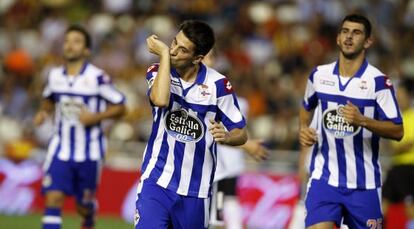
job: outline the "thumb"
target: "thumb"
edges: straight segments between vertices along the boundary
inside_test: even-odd
[[[210,123],[213,124],[215,123],[215,120],[213,119],[209,119]]]

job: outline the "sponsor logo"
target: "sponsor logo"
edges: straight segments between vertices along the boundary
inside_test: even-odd
[[[171,111],[167,113],[164,120],[165,122],[165,126],[167,133],[173,137],[177,140],[184,143],[189,142],[197,142],[201,139],[204,134],[204,126],[198,117],[194,115],[190,114],[184,109],[179,110]]]
[[[226,79],[223,80],[224,86],[226,93],[233,93],[233,89],[231,83]]]
[[[320,82],[322,85],[334,86],[335,84],[335,82],[333,81],[321,79]]]
[[[325,111],[323,115],[323,125],[326,131],[330,132],[332,134],[337,138],[342,138],[355,135],[356,134],[360,131],[361,127],[353,125],[347,122],[343,116],[342,115],[342,110],[343,106],[342,105],[337,108],[338,109],[333,109]]]
[[[391,81],[387,76],[383,77],[385,78],[385,86],[389,88],[391,88],[393,86]]]

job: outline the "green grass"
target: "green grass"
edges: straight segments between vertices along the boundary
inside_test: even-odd
[[[41,229],[41,214],[33,214],[21,216],[9,216],[0,214],[0,229]],[[116,217],[104,216],[98,216],[96,223],[95,229],[132,229],[133,225],[126,222],[120,218]],[[63,225],[62,229],[80,229],[81,221],[80,216],[67,214],[63,216]]]

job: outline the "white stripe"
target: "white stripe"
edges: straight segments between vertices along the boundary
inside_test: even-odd
[[[183,195],[187,195],[191,179],[191,176],[193,168],[195,149],[195,143],[189,143],[191,144],[186,143],[183,158],[183,162],[181,168],[181,173],[179,185],[177,192],[179,194]]]
[[[70,129],[71,125],[67,122],[63,122],[62,120],[61,139],[61,149],[58,155],[58,158],[63,161],[68,161],[70,157]]]
[[[42,223],[45,224],[61,224],[62,222],[62,218],[59,216],[43,216],[42,219]]]
[[[240,122],[241,121],[243,117],[240,111],[234,104],[234,102],[233,95],[229,94],[230,95],[223,96],[218,98],[217,103],[217,107],[218,105],[219,109],[225,109],[221,111],[225,114],[232,114],[232,115],[227,117],[234,123]],[[210,122],[205,122],[208,123]]]
[[[375,188],[375,178],[374,167],[372,161],[372,155],[373,157],[372,150],[371,140],[372,136],[372,132],[366,129],[363,129],[364,133],[363,134],[364,138],[363,139],[363,150],[365,175],[366,183],[366,188],[369,189]],[[370,117],[372,118],[374,113],[374,108],[372,107],[366,107],[364,113],[365,116]]]
[[[76,125],[75,128],[75,142],[74,157],[74,161],[76,162],[80,162],[85,161],[86,157],[85,146],[85,131],[84,127],[80,125]]]
[[[339,181],[338,176],[339,178],[338,164],[337,151],[336,149],[335,138],[333,134],[326,133],[329,148],[328,159],[328,167],[330,172],[330,176],[328,182],[332,186],[336,187],[339,185]],[[328,103],[328,110],[334,108],[338,107],[337,103],[329,102]]]
[[[175,168],[174,161],[174,159],[175,139],[171,136],[167,134],[167,141],[169,148],[169,149],[166,162],[161,175],[157,182],[159,185],[166,188],[170,182],[172,176]],[[159,153],[152,155],[151,162],[154,162],[154,167],[158,159],[157,158]],[[160,143],[156,144],[161,146],[162,137],[160,139]],[[158,148],[157,152],[161,151]],[[161,131],[162,134],[165,131]],[[148,175],[149,177],[149,172]],[[182,176],[181,179],[183,178]]]
[[[213,140],[211,133],[208,131],[206,131],[205,137],[206,145],[205,143],[204,156],[204,160],[202,170],[202,175],[200,185],[199,193],[198,197],[201,198],[207,198],[209,193],[210,183],[211,174],[213,166],[214,160],[213,155],[212,157],[212,152],[210,152],[209,146]],[[207,112],[206,116],[204,120],[205,123],[210,123],[208,119],[213,119],[215,114],[211,112]]]
[[[350,137],[346,137],[343,139],[345,152],[346,168],[346,180],[347,188],[356,188],[357,186],[356,175],[357,177],[356,160],[354,146],[353,136],[348,136]],[[362,152],[357,152],[360,153]]]
[[[89,143],[89,151],[90,159],[93,160],[98,160],[100,157],[100,151],[99,136],[100,132],[99,127],[92,127],[90,131],[90,139],[91,139]]]
[[[43,165],[43,171],[47,171],[51,163],[55,153],[57,146],[58,148],[59,140],[59,136],[55,135],[52,139],[49,145],[47,155],[45,161]]]
[[[210,202],[210,198],[205,198],[204,201],[204,227],[207,228],[208,228],[209,224],[209,218],[210,218],[209,214]]]

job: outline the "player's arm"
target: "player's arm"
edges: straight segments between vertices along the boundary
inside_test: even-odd
[[[299,117],[299,140],[301,145],[305,147],[307,147],[311,146],[315,143],[317,142],[317,134],[315,129],[309,127],[310,122],[313,115],[313,110],[308,111],[303,107],[300,108]]]
[[[245,151],[247,153],[253,158],[257,161],[261,161],[265,159],[269,156],[269,153],[267,149],[262,145],[262,141],[257,139],[251,139],[249,138],[246,142],[246,143],[240,146],[239,147]]]
[[[36,126],[41,125],[50,115],[54,113],[54,106],[55,108],[54,102],[48,99],[43,99],[41,103],[38,111],[35,115],[33,122]]]
[[[116,119],[122,117],[126,111],[126,108],[124,104],[110,104],[105,111],[96,113],[92,113],[87,111],[85,107],[79,115],[79,121],[85,126],[90,126],[98,123],[106,119]]]
[[[151,89],[149,97],[151,101],[155,106],[162,107],[168,106],[170,98],[170,86],[171,82],[170,75],[170,61],[169,48],[166,44],[159,40],[156,35],[152,35],[147,38],[147,42],[148,50],[152,53],[160,57],[160,64],[159,64],[157,76],[154,81]]]
[[[403,125],[394,123],[391,121],[383,121],[370,118],[365,116],[361,114],[357,106],[348,101],[346,106],[344,106],[343,111],[343,115],[347,121],[351,124],[363,127],[380,136],[386,138],[397,140],[401,140],[404,134]]]
[[[248,138],[246,128],[235,128],[229,131],[227,131],[224,127],[222,123],[217,122],[213,120],[210,120],[211,125],[209,128],[209,130],[213,137],[215,141],[221,144],[223,144],[233,146],[239,146],[245,144]]]

